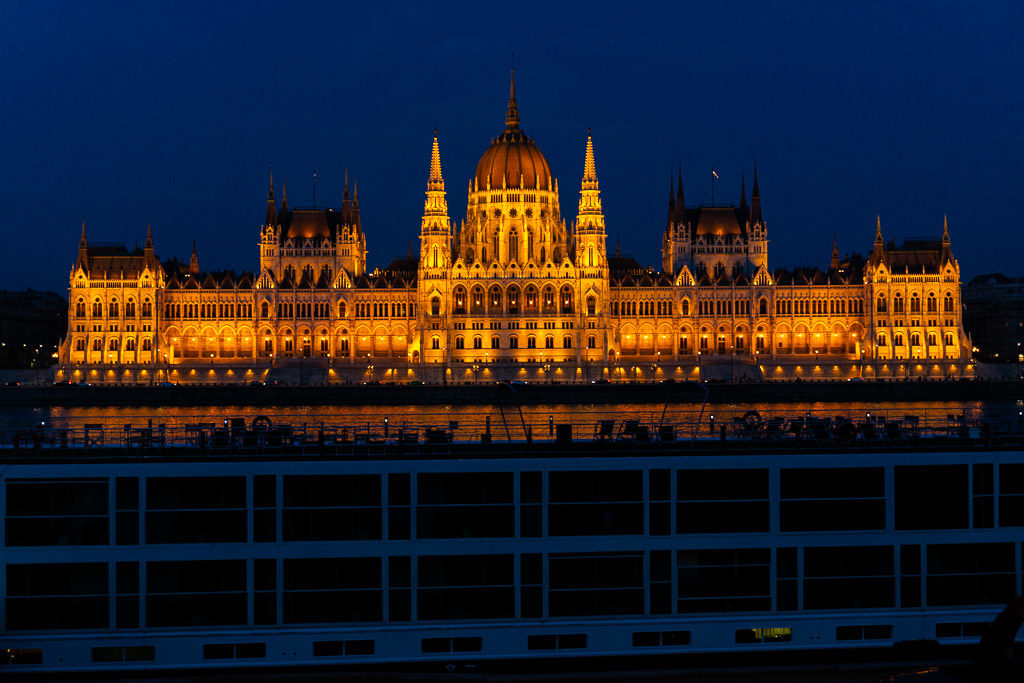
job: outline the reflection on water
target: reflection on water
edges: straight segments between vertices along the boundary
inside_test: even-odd
[[[953,418],[996,421],[1015,431],[1019,413],[1024,407],[1021,402],[914,401],[873,403],[849,402],[740,403],[707,405],[701,416],[701,403],[626,403],[614,405],[556,405],[498,406],[494,405],[306,406],[86,407],[8,408],[0,412],[0,430],[18,429],[45,423],[48,428],[79,428],[86,424],[101,423],[108,426],[158,424],[173,426],[198,423],[219,423],[231,417],[243,417],[248,423],[256,416],[267,416],[276,423],[379,426],[387,419],[392,426],[446,425],[457,422],[466,427],[486,424],[489,418],[493,430],[501,432],[504,425],[535,425],[543,429],[553,423],[593,424],[602,419],[637,419],[649,424],[670,423],[692,423],[699,418],[706,423],[714,415],[716,424],[741,419],[750,411],[756,411],[764,419],[801,417],[808,413],[821,417],[844,417],[862,421],[868,414],[895,420],[914,414],[924,423],[939,424]]]

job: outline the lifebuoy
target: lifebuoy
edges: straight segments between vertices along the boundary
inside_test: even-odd
[[[763,421],[762,417],[758,411],[750,410],[744,414],[743,418],[746,425],[752,427],[759,426]]]
[[[253,430],[269,430],[272,426],[272,422],[270,418],[264,415],[258,415],[252,421],[251,426]]]

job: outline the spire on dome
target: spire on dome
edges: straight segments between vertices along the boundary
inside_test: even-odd
[[[506,127],[511,130],[518,129],[520,121],[515,92],[514,69],[510,70],[511,77],[510,96],[506,116]]]

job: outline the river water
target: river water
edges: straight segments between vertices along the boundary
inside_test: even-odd
[[[793,419],[809,414],[818,417],[844,417],[860,423],[869,417],[901,420],[908,416],[917,417],[921,426],[941,427],[960,421],[972,423],[988,422],[1001,431],[1019,432],[1024,424],[1024,401],[926,401],[865,403],[864,402],[827,402],[701,404],[697,403],[633,403],[590,405],[468,405],[332,406],[317,405],[257,406],[233,405],[218,406],[10,407],[0,410],[0,431],[36,428],[45,423],[46,428],[81,428],[88,424],[101,424],[108,428],[165,424],[169,428],[197,424],[214,426],[232,418],[243,418],[247,424],[258,416],[265,416],[275,424],[306,425],[310,429],[322,424],[380,430],[386,421],[391,429],[456,426],[465,435],[491,430],[495,439],[521,437],[527,425],[537,437],[546,434],[553,425],[574,424],[574,433],[581,437],[601,420],[637,420],[646,425],[701,423],[702,428],[745,420]]]

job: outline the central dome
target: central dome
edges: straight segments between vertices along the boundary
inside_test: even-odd
[[[475,189],[479,190],[526,187],[530,189],[538,187],[549,191],[553,189],[552,177],[547,160],[531,138],[527,137],[519,127],[519,118],[515,95],[514,75],[510,90],[510,98],[506,118],[506,128],[502,135],[495,139],[482,156],[477,166],[475,176]]]

